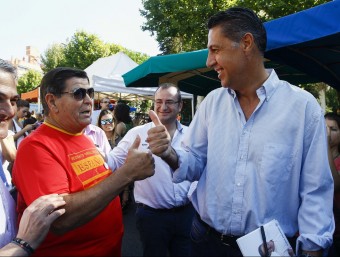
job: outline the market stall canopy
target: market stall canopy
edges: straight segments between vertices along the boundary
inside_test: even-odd
[[[312,77],[315,81],[324,82],[336,89],[340,91],[340,1],[332,1],[306,10],[265,23],[268,36],[268,42],[265,57],[276,63],[283,64],[287,67],[292,67]]]
[[[293,84],[301,84],[319,82],[324,82],[339,90],[340,88],[339,71],[340,59],[340,1],[334,1],[325,4],[271,21],[264,24],[267,30],[267,49],[265,55],[265,66],[268,68],[274,68],[281,79],[288,81]],[[127,87],[155,87],[161,82],[172,82],[177,84],[181,90],[198,95],[206,95],[212,90],[221,86],[220,82],[215,71],[206,67],[206,61],[208,53],[207,49],[202,50],[169,55],[151,57],[145,62],[123,75],[124,80]]]
[[[121,75],[134,68],[138,66],[138,64],[125,54],[122,51],[111,56],[107,57],[100,58],[88,67],[85,69],[90,79],[90,83],[99,94],[97,94],[98,98],[102,98],[104,96],[109,96],[116,99],[132,100],[135,98],[153,99],[155,88],[148,87],[144,88],[127,88]],[[193,97],[191,94],[183,92],[182,97],[188,99],[192,99]]]
[[[38,102],[39,94],[39,90],[40,88],[38,87],[33,90],[25,93],[21,93],[21,99],[26,100],[30,102]]]

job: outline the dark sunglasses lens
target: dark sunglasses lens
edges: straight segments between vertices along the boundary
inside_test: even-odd
[[[87,90],[87,92],[91,99],[94,99],[94,88],[91,88]]]
[[[73,93],[75,99],[77,100],[81,100],[85,98],[86,94],[86,89],[82,88],[78,88],[80,89],[75,90]]]
[[[87,90],[83,88],[78,88],[80,89],[75,90],[73,94],[75,99],[78,100],[83,100],[85,98],[86,94],[87,93],[90,97],[92,100],[94,97],[94,89],[92,88],[87,89]]]

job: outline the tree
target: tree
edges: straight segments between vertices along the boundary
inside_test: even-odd
[[[339,111],[340,109],[339,92],[335,89],[331,87],[328,87],[326,91],[326,98],[327,112],[333,112],[338,113],[338,109]]]
[[[209,17],[218,12],[233,6],[244,6],[254,10],[265,21],[276,18],[321,4],[330,1],[324,0],[257,0],[180,0],[176,1],[170,0],[142,0],[144,9],[140,10],[141,15],[147,20],[142,27],[142,31],[150,31],[153,36],[155,35],[160,46],[160,50],[165,54],[182,52],[183,51],[191,51],[206,48],[207,40],[207,32],[206,23]]]
[[[53,44],[52,46],[45,51],[45,55],[41,57],[42,63],[42,68],[45,73],[50,70],[57,67],[61,67],[66,65],[66,63],[64,51],[64,44]]]
[[[99,58],[106,57],[121,51],[128,55],[134,61],[139,64],[145,61],[149,56],[145,54],[138,52],[132,51],[121,46],[115,44],[105,43],[98,38],[95,34],[90,34],[83,31],[75,33],[67,44],[62,43],[58,44],[54,44],[49,48],[45,51],[44,56],[42,56],[43,71],[46,72],[54,68],[64,66],[77,68],[82,69],[86,68]]]
[[[205,48],[207,43],[207,37],[206,22],[208,18],[219,10],[225,9],[236,1],[229,1],[209,0],[180,0],[176,1],[168,0],[142,0],[144,10],[140,10],[141,15],[145,17],[147,21],[142,27],[143,32],[147,30],[151,32],[151,35],[155,35],[160,46],[160,50],[165,54],[182,52],[183,51],[190,51]]]
[[[252,9],[260,16],[263,21],[268,21],[274,19],[294,13],[328,2],[333,1],[331,0],[274,0],[270,1],[266,0],[239,0],[239,5],[248,7]]]
[[[71,67],[82,69],[86,68],[99,58],[109,56],[110,52],[109,45],[102,42],[97,36],[93,34],[89,34],[83,31],[79,31],[74,34],[69,43],[65,46],[64,50],[66,66]]]
[[[34,70],[30,70],[18,79],[18,85],[17,90],[19,94],[21,93],[25,93],[30,91],[37,87],[39,85],[42,78],[42,74],[39,72]]]

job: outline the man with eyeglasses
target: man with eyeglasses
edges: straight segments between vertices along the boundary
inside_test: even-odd
[[[169,256],[190,256],[190,239],[189,235],[191,223],[193,216],[193,208],[189,201],[188,196],[189,189],[193,190],[196,186],[187,180],[177,184],[172,182],[172,169],[160,158],[154,155],[155,161],[155,175],[142,181],[136,181],[134,185],[134,197],[137,205],[136,218],[136,223],[142,243],[143,251],[143,256],[167,256],[169,252]],[[178,149],[187,127],[181,124],[177,119],[177,115],[181,110],[183,105],[179,88],[173,84],[169,83],[162,83],[156,91],[154,97],[154,109],[169,132],[171,136],[171,146]],[[132,128],[127,133],[115,148],[109,153],[108,160],[109,165],[113,170],[125,164],[128,152],[137,134],[141,136],[141,144],[139,150],[148,151],[149,145],[146,140],[148,130],[156,125],[151,122],[146,124]]]
[[[97,125],[98,121],[98,119],[99,115],[102,110],[109,110],[110,108],[111,102],[110,104],[110,99],[106,97],[105,97],[100,100],[100,107],[102,107],[98,110],[94,110],[92,113],[91,122],[93,125]]]
[[[122,216],[120,201],[118,195],[124,187],[135,180],[141,180],[154,174],[154,159],[150,153],[137,150],[141,139],[137,136],[129,150],[126,163],[113,173],[97,150],[90,138],[83,134],[84,128],[90,123],[94,92],[90,85],[86,72],[77,69],[60,67],[47,72],[41,81],[41,100],[45,114],[45,119],[43,124],[23,141],[18,151],[13,173],[14,182],[18,189],[18,210],[20,219],[25,208],[33,201],[41,195],[52,193],[62,194],[66,203],[65,208],[66,214],[54,222],[45,240],[36,250],[35,256],[120,256],[123,231]]]

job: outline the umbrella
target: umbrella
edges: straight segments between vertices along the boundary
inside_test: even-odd
[[[300,84],[318,82],[323,81],[336,88],[340,86],[340,81],[337,74],[340,74],[339,66],[340,60],[340,1],[333,1],[307,10],[271,21],[264,24],[267,30],[268,44],[265,55],[265,66],[268,68],[274,68],[281,79],[288,81],[293,84]],[[221,86],[216,72],[205,65],[208,52],[206,48],[202,50],[169,55],[151,57],[146,61],[123,75],[126,86],[131,87],[156,87],[162,82],[172,82],[177,84],[181,90],[187,92],[197,95],[205,95],[212,90]]]

